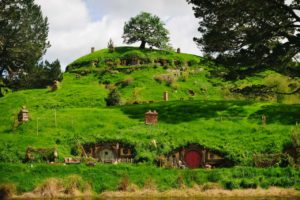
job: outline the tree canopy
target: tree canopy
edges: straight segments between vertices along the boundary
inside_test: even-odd
[[[18,77],[20,73],[27,71],[32,67],[34,67],[45,53],[47,48],[51,45],[47,42],[48,32],[48,19],[43,17],[40,6],[36,5],[33,0],[0,0],[0,72],[0,79],[4,74],[11,79]]]
[[[130,19],[129,22],[125,22],[123,37],[125,43],[130,44],[136,43],[137,42],[141,42],[140,48],[145,48],[146,44],[159,48],[166,47],[169,41],[169,32],[164,26],[165,24],[161,21],[159,17],[151,14],[149,13],[143,12],[138,15],[137,16]]]
[[[199,30],[201,34],[201,38],[193,38],[204,52],[216,58],[216,60],[228,66],[234,66],[238,68],[243,67],[258,69],[269,67],[276,69],[283,67],[299,56],[300,48],[300,0],[285,1],[285,0],[229,0],[187,0],[187,2],[194,5],[193,9],[196,17],[200,19],[200,25]]]

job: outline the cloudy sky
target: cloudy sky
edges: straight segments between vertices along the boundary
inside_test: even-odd
[[[188,5],[185,0],[36,0],[37,4],[41,5],[43,14],[48,17],[50,29],[49,34],[49,39],[52,47],[47,52],[45,58],[52,61],[58,58],[61,62],[63,68],[75,59],[88,53],[91,47],[98,49],[106,48],[109,38],[112,38],[116,46],[124,45],[122,39],[123,26],[125,21],[143,11],[149,12],[159,16],[165,23],[170,33],[171,43],[174,48],[180,47],[183,52],[197,54],[201,53],[193,41],[193,38],[199,34],[197,31],[198,23],[193,14],[191,5]],[[137,46],[140,44],[134,44]]]

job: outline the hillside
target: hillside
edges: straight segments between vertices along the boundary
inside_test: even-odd
[[[247,85],[246,81],[251,82],[263,82],[264,78],[258,76],[250,79],[232,83],[223,81],[219,78],[212,78],[208,66],[201,64],[201,58],[191,55],[152,50],[139,51],[133,48],[118,48],[114,53],[108,53],[108,50],[101,50],[80,58],[69,65],[59,89],[53,93],[48,89],[40,89],[19,91],[0,98],[0,111],[5,114],[0,115],[0,161],[5,162],[21,162],[24,158],[25,151],[28,146],[39,148],[57,148],[59,153],[59,159],[72,156],[73,149],[76,144],[95,143],[103,141],[120,141],[134,146],[136,156],[134,161],[149,161],[153,163],[157,156],[164,155],[177,148],[191,143],[195,143],[219,152],[237,165],[253,165],[253,153],[278,153],[284,151],[284,147],[289,141],[291,130],[300,119],[299,115],[300,105],[294,105],[242,100],[231,100],[234,96],[224,92],[224,87],[232,84]],[[150,59],[152,63],[129,66],[107,65],[107,59],[111,61],[124,59],[124,55],[138,55],[145,59]],[[120,90],[123,106],[106,107],[105,100],[111,88]],[[156,110],[159,114],[159,120],[158,125],[148,126],[144,124],[144,113],[149,110]],[[15,125],[18,112],[23,104],[29,109],[30,121],[20,126]],[[155,79],[166,74],[171,76],[178,69],[180,74],[170,83]],[[166,103],[162,98],[164,91],[169,91],[170,99]],[[262,127],[261,116],[266,115],[267,125]],[[173,63],[180,59],[182,64],[179,68]],[[168,64],[156,64],[162,60],[168,60]],[[97,66],[88,66],[97,59]],[[153,149],[152,140],[157,142],[157,147]]]

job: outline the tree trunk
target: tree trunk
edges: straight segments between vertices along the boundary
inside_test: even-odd
[[[140,47],[141,49],[145,49],[146,41],[142,41]]]

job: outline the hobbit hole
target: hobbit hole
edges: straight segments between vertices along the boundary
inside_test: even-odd
[[[129,163],[133,162],[134,154],[134,150],[132,146],[123,143],[115,142],[101,142],[103,143],[92,144],[88,144],[84,145],[84,153],[82,154],[86,154],[87,157],[91,157],[95,159],[99,162],[106,163]]]
[[[190,169],[199,168],[224,167],[232,165],[231,164],[231,162],[225,159],[221,154],[217,152],[203,147],[197,144],[190,144],[190,145],[182,147],[179,148],[173,151],[166,155],[164,164],[169,166],[183,168],[192,168]]]

